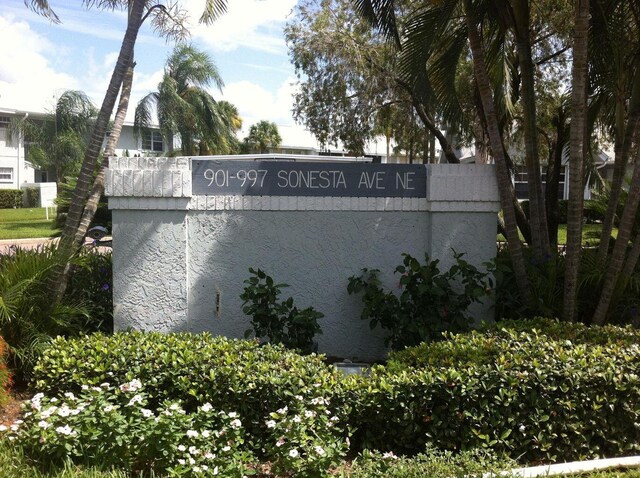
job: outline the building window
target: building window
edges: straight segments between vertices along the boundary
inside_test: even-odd
[[[8,116],[0,116],[0,128],[6,128],[10,123],[10,117]]]
[[[13,179],[13,168],[0,167],[0,181],[12,181]]]
[[[157,152],[164,152],[163,141],[161,133],[156,131],[153,131],[147,134],[143,134],[142,139],[142,149]]]

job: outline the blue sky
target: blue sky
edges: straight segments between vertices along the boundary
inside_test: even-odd
[[[63,23],[56,25],[30,11],[21,0],[2,0],[0,4],[0,94],[0,107],[36,111],[50,111],[56,99],[65,89],[84,90],[99,107],[115,62],[126,25],[125,13],[82,8],[80,0],[48,0]],[[283,29],[296,0],[229,0],[229,12],[208,28],[196,23],[205,0],[180,0],[180,5],[191,14],[192,43],[211,55],[219,69],[225,85],[222,92],[212,90],[213,97],[230,101],[237,106],[244,121],[242,137],[250,125],[260,120],[274,121],[279,127],[285,145],[318,146],[314,138],[301,126],[295,124],[291,116],[292,96],[296,87],[296,77],[288,58]],[[165,61],[173,46],[145,27],[141,32],[136,45],[136,66],[133,91],[133,106],[143,95],[155,90],[160,79]],[[132,106],[127,119],[132,120]]]

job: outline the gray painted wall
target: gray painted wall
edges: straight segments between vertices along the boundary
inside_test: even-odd
[[[249,326],[249,318],[242,313],[240,296],[250,267],[263,269],[278,282],[289,284],[281,298],[292,296],[299,307],[312,306],[326,315],[321,321],[324,334],[318,337],[320,352],[352,359],[370,359],[384,356],[383,331],[371,331],[367,322],[360,320],[361,304],[359,296],[349,296],[346,290],[348,279],[365,267],[380,269],[383,283],[398,291],[398,276],[393,274],[405,251],[422,259],[425,253],[441,260],[444,268],[453,262],[451,249],[466,253],[466,259],[478,266],[494,257],[496,250],[496,213],[499,207],[493,167],[466,165],[432,165],[427,168],[428,194],[427,199],[377,198],[339,198],[217,197],[191,196],[189,162],[186,158],[150,160],[131,158],[111,159],[107,188],[113,213],[114,309],[116,327],[166,331],[187,330],[241,337]],[[491,310],[489,304],[475,310],[477,320],[490,318]]]

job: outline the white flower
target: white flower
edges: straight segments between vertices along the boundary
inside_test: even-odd
[[[200,452],[200,450],[194,446],[190,446],[188,450],[190,454],[195,455],[199,454]]]
[[[15,421],[14,422],[14,423],[19,425],[23,423],[24,423],[24,421],[20,419],[19,419]]]
[[[191,469],[196,473],[202,472],[201,471],[200,467],[196,466],[195,466]]]
[[[300,416],[296,415],[297,416],[294,416],[292,420],[296,423],[300,423],[301,421],[301,420]]]
[[[81,390],[86,391],[89,389],[89,386],[85,384],[84,384],[81,386]]]
[[[283,437],[281,437],[281,439],[280,437],[276,443],[276,446],[279,447],[280,447],[285,444],[285,441]]]
[[[291,449],[289,452],[289,456],[293,458],[296,458],[299,454],[298,450],[296,449]]]
[[[300,395],[296,395],[293,397],[300,401],[304,400],[302,399],[304,398]]]
[[[178,459],[178,463],[181,465],[185,465],[186,463],[187,462],[183,459]]]
[[[15,432],[18,431],[19,427],[19,424],[12,424],[10,427],[11,431]]]
[[[66,417],[70,415],[70,410],[67,405],[64,405],[58,409],[58,415],[62,417]]]
[[[286,414],[288,411],[288,407],[286,406],[282,408],[278,410],[277,409],[277,413],[281,415]]]
[[[234,420],[230,422],[230,426],[235,429],[235,428],[239,428],[242,424],[240,420],[238,419],[234,419]]]
[[[266,424],[267,428],[271,428],[269,429],[275,428],[276,424],[277,423],[273,420],[269,420],[265,422],[267,423]]]
[[[204,455],[204,459],[205,458],[209,460],[211,460],[215,458],[215,455],[210,452],[208,452]]]
[[[46,429],[50,427],[51,425],[47,421],[43,420],[42,420],[38,422],[38,426],[41,428]]]
[[[222,449],[223,452],[227,452],[230,451],[231,447],[227,445],[228,446],[224,446]]]
[[[317,454],[321,456],[324,456],[326,452],[325,451],[321,446],[315,446],[314,449]]]
[[[99,387],[95,386],[90,388],[92,389],[91,390],[96,392],[100,392],[103,390]]]
[[[120,385],[120,390],[124,392],[130,392],[128,391],[134,392],[138,390],[142,387],[142,383],[138,380],[137,379],[133,379],[133,380],[127,383]],[[104,383],[100,386],[105,385]]]
[[[0,432],[3,432],[7,430],[8,428],[4,425],[0,425]]]
[[[173,411],[179,410],[181,409],[179,404],[178,403],[174,403],[170,405],[169,409]]]
[[[104,389],[108,389],[110,388],[110,384],[106,382],[99,384],[99,387]],[[134,391],[133,389],[132,391]]]
[[[524,425],[520,425],[519,430],[522,433],[526,432],[525,431],[525,427]]]
[[[211,433],[210,432],[209,430],[205,430],[201,432],[202,437],[207,438],[209,438]]]
[[[52,406],[41,412],[41,418],[43,418],[45,419],[50,417],[58,408],[59,407],[53,406]]]
[[[197,438],[199,435],[198,431],[194,430],[189,430],[186,432],[186,436],[192,438]]]
[[[107,413],[115,409],[115,406],[111,405],[108,405],[103,408],[103,411]]]
[[[142,396],[139,394],[138,394],[131,398],[127,405],[130,406],[131,406],[137,403],[141,404],[142,402]]]
[[[197,462],[191,457],[189,457],[188,460],[190,465],[193,465]]]
[[[316,413],[312,411],[308,410],[306,411],[305,412],[305,417],[310,418],[315,417]]]
[[[75,416],[79,414],[82,409],[78,408],[79,409],[72,409],[68,412],[72,415]]]
[[[59,400],[58,399],[54,397],[50,399],[51,403],[55,403]]]
[[[205,403],[201,408],[202,411],[206,413],[207,412],[211,411],[213,407],[212,406],[210,403]]]
[[[75,399],[75,395],[71,392],[67,392],[63,394],[65,397],[71,400],[73,400]]]
[[[178,450],[182,452],[186,451],[186,447],[183,445],[179,445],[177,448]]]
[[[235,418],[239,415],[235,412],[230,412],[228,415],[229,418]]]
[[[153,416],[153,412],[151,410],[142,408],[141,411],[142,415],[146,418],[151,418],[149,417]]]
[[[398,457],[392,452],[386,452],[383,454],[383,458],[387,459],[397,459]]]
[[[204,465],[201,465],[202,470],[206,471],[208,470],[208,466],[203,464]]]
[[[339,417],[338,416],[334,416],[330,418],[331,423],[332,422],[336,422],[339,421]]]
[[[218,466],[215,466],[213,470],[213,475],[217,475],[219,472]]]
[[[72,430],[69,426],[70,425],[66,425],[63,427],[57,427],[55,430],[57,433],[65,435],[75,435],[75,431]]]
[[[35,401],[40,401],[43,397],[44,399],[44,393],[40,393],[42,392],[35,394],[32,398],[32,402]]]

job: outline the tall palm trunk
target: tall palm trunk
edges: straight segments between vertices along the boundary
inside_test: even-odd
[[[533,308],[533,300],[530,292],[522,246],[519,236],[513,204],[515,193],[506,162],[506,158],[493,99],[493,93],[491,88],[484,58],[484,52],[480,36],[476,26],[472,9],[471,0],[465,0],[464,4],[468,38],[472,54],[474,73],[484,112],[492,154],[495,160],[500,198],[504,216],[504,223],[509,250],[513,265],[518,289],[525,303]]]
[[[637,142],[640,131],[640,71],[636,69],[629,108],[629,113],[626,128],[624,124],[624,115],[625,111],[624,98],[618,97],[616,103],[616,128],[614,169],[607,210],[604,217],[598,252],[598,261],[601,265],[606,262],[614,220],[616,213],[631,148],[633,143]]]
[[[623,269],[624,264],[629,241],[634,224],[640,199],[640,149],[637,150],[632,180],[629,192],[620,223],[617,238],[607,270],[599,302],[591,322],[596,325],[601,325],[605,323],[607,316],[611,300],[619,280],[620,273]],[[630,259],[633,260],[633,249]]]
[[[120,136],[123,124],[127,113],[132,85],[135,62],[128,69],[123,81],[117,110],[114,122],[103,154],[105,159],[95,179],[85,207],[83,213],[82,218],[74,239],[73,246],[74,250],[80,246],[94,217],[101,197],[104,192],[104,183],[108,166],[108,158],[114,155],[117,142]]]
[[[133,59],[133,52],[139,29],[142,23],[145,0],[131,0],[127,28],[116,64],[90,139],[72,198],[60,241],[60,251],[66,255],[70,255],[74,252],[72,247],[82,216],[86,199],[93,181],[94,174],[102,146],[105,133],[126,72]],[[66,284],[58,280],[63,271],[59,271],[55,276],[53,282],[56,300],[59,301],[63,296]]]
[[[589,0],[576,0],[572,72],[572,110],[570,136],[570,183],[567,222],[567,240],[563,310],[564,320],[571,321],[575,319],[579,269],[582,246],[582,222],[584,199],[584,188],[583,184],[585,143],[587,124],[588,53],[589,5]]]
[[[525,157],[527,172],[530,206],[530,220],[532,232],[532,246],[535,255],[540,258],[549,253],[550,249],[545,204],[542,187],[538,142],[538,135],[536,115],[536,102],[535,85],[530,34],[530,6],[528,0],[513,0],[513,7],[518,60],[521,74],[525,148]]]

